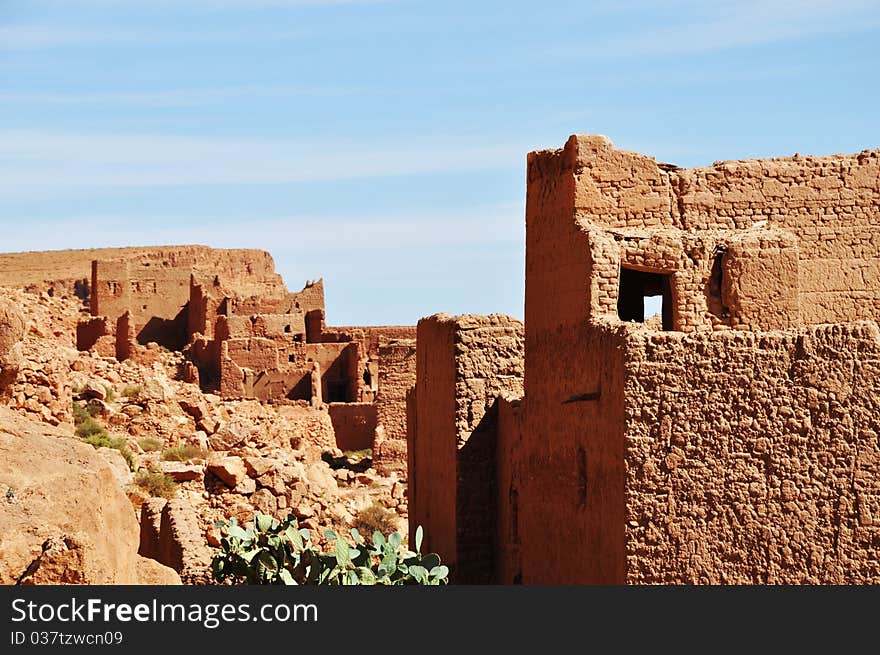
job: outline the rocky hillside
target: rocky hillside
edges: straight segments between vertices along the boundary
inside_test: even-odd
[[[0,305],[11,309],[0,313],[0,377],[6,409],[0,416],[0,430],[10,433],[19,420],[42,427],[21,432],[19,448],[39,441],[42,455],[30,463],[36,477],[42,466],[48,474],[58,466],[87,468],[85,452],[105,463],[113,485],[129,499],[128,519],[140,521],[139,552],[175,568],[186,582],[208,582],[206,567],[218,537],[214,523],[219,519],[250,520],[255,509],[279,516],[292,512],[313,532],[313,541],[322,542],[324,528],[375,527],[406,529],[405,480],[376,474],[367,453],[343,453],[336,448],[332,424],[326,411],[297,401],[271,405],[253,401],[224,401],[183,380],[184,356],[153,347],[144,363],[122,362],[75,350],[75,324],[83,309],[79,299],[0,288]],[[124,544],[130,537],[124,528],[83,522],[84,533],[96,543],[108,536]],[[64,514],[70,491],[47,486],[40,512]],[[22,484],[5,463],[0,470],[0,492],[14,495],[16,504],[27,502],[15,488]],[[0,534],[35,534],[35,527],[22,518]],[[21,562],[7,562],[7,550],[0,547],[0,558],[11,581]],[[57,439],[74,455],[44,448],[46,439]],[[66,582],[90,581],[85,577],[58,580]]]

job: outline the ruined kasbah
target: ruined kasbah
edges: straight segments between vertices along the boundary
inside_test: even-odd
[[[604,136],[572,136],[561,149],[532,152],[527,159],[525,322],[503,315],[430,315],[413,326],[327,326],[321,279],[289,292],[267,252],[182,246],[7,254],[0,256],[0,363],[4,405],[0,410],[0,583],[211,584],[209,563],[220,542],[217,520],[249,522],[255,511],[294,518],[319,544],[327,527],[409,531],[422,525],[426,549],[440,554],[456,584],[866,584],[880,579],[880,153],[719,162],[704,168],[683,169],[615,148]],[[657,316],[645,311],[648,297],[661,299]]]

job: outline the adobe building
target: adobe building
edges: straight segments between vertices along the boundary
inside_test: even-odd
[[[406,471],[405,391],[415,380],[415,328],[411,326],[326,327],[323,281],[309,281],[300,292],[288,291],[269,254],[263,251],[213,249],[199,245],[111,252],[109,258],[92,260],[88,299],[90,316],[80,321],[77,330],[77,347],[120,359],[149,360],[158,346],[184,352],[190,360],[183,377],[226,399],[255,399],[267,402],[305,401],[317,407],[327,406],[336,434],[337,444],[343,451],[373,448],[377,429],[383,446],[375,464],[384,471]],[[388,380],[385,390],[380,387],[380,380]]]
[[[459,582],[657,584],[880,583],[880,205],[880,150],[842,156],[733,161],[686,170],[614,148],[604,136],[572,136],[563,148],[528,154],[525,317],[520,380],[513,351],[517,346],[512,319],[434,316],[418,323],[417,385],[408,395],[410,526],[423,525],[430,547],[450,561]],[[510,332],[501,345],[492,329],[473,329],[486,319]],[[645,298],[657,297],[661,315],[645,319]],[[475,461],[470,452],[477,446],[488,457]]]

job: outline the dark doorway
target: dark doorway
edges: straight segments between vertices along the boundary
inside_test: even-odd
[[[327,380],[324,401],[329,403],[338,402],[349,402],[348,392],[349,384],[347,380]]]
[[[618,315],[621,321],[635,321],[645,323],[645,309],[646,299],[657,297],[661,303],[662,330],[673,330],[671,282],[671,275],[667,274],[648,272],[621,267],[618,303]]]

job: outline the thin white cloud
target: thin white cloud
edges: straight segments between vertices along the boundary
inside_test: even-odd
[[[426,251],[441,249],[461,249],[465,233],[467,247],[485,249],[494,246],[520,248],[524,242],[524,208],[521,203],[462,209],[430,210],[401,214],[343,214],[309,215],[216,221],[190,216],[145,215],[141,214],[71,216],[53,219],[24,217],[3,219],[3,250],[8,252],[34,250],[123,246],[127,245],[202,244],[216,247],[265,249],[278,256],[306,256],[305,249],[319,260],[331,253],[338,257],[355,252],[370,252],[373,258],[377,253],[418,248]]]
[[[89,27],[46,24],[13,24],[11,25],[0,25],[0,50],[32,50],[87,45],[116,44],[130,42],[143,39],[145,35],[125,30],[102,30]]]
[[[244,42],[256,39],[263,41],[285,41],[302,37],[304,32],[294,29],[276,28],[256,30],[251,29],[190,31],[184,30],[157,30],[133,29],[117,24],[106,24],[100,27],[85,25],[46,23],[17,23],[0,26],[0,51],[29,51],[109,45],[116,46],[131,46],[181,44],[190,46],[206,44]]]
[[[812,36],[865,31],[880,28],[880,5],[874,0],[717,0],[713,2],[680,2],[671,14],[672,20],[658,17],[651,28],[614,33],[578,44],[548,48],[543,54],[551,58],[613,59],[694,54],[736,48],[755,46]],[[660,9],[657,2],[629,2],[621,13]]]
[[[81,190],[211,185],[266,184],[484,170],[521,164],[526,150],[518,143],[483,142],[469,137],[417,136],[410,139],[375,143],[354,140],[300,141],[277,139],[200,138],[159,134],[104,134],[0,130],[0,195],[23,195]]]
[[[111,104],[122,105],[134,104],[141,108],[186,107],[208,104],[218,101],[241,97],[343,97],[369,93],[368,89],[364,87],[271,85],[246,84],[211,88],[184,88],[138,92],[124,91],[78,92],[46,92],[0,93],[0,103],[15,103],[70,106],[107,105]]]
[[[117,0],[24,0],[27,5],[62,8],[84,8],[91,7],[120,9],[142,9],[156,11],[179,10],[250,10],[319,7],[330,7],[342,5],[369,5],[406,2],[406,0],[125,0],[121,2]]]

